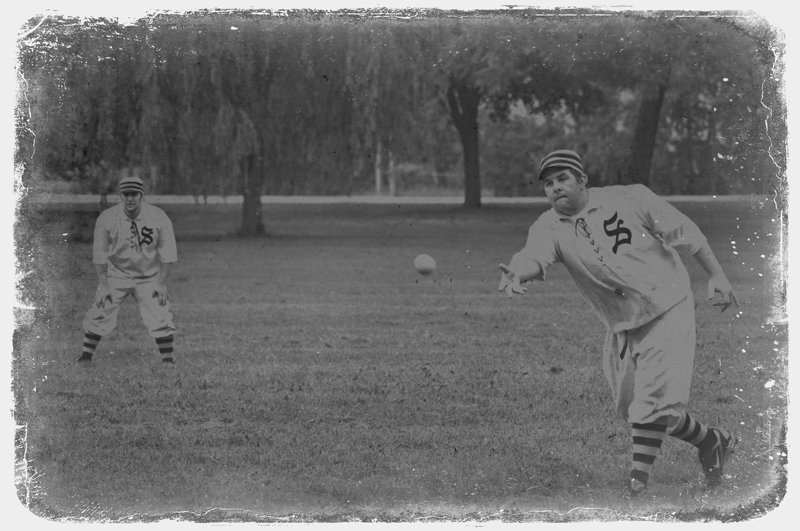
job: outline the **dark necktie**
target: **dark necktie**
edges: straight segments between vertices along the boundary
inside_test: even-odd
[[[579,218],[576,222],[576,236],[580,228],[581,233],[589,239],[591,244],[594,245],[594,242],[592,236],[591,230],[584,218]]]
[[[141,248],[139,236],[138,228],[134,220],[131,220],[131,228],[132,238],[133,242],[132,243],[137,253],[141,253]]]

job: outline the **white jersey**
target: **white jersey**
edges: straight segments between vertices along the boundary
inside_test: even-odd
[[[161,263],[171,263],[177,261],[177,249],[172,224],[165,212],[159,208],[142,202],[140,214],[134,220],[128,217],[121,203],[103,211],[97,219],[94,233],[93,254],[93,263],[103,265],[108,263],[108,277],[131,279],[144,279],[157,275]]]
[[[578,215],[561,217],[553,208],[542,214],[530,228],[525,248],[514,256],[508,267],[519,275],[531,270],[534,262],[543,270],[538,280],[543,280],[548,267],[558,261],[565,265],[580,293],[610,330],[616,333],[640,327],[667,311],[691,293],[689,276],[677,252],[690,257],[706,244],[706,238],[691,220],[643,185],[589,188],[589,202]]]

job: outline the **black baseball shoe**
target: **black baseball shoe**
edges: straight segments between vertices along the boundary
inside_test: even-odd
[[[163,357],[162,360],[162,362],[169,364],[174,364],[175,362],[173,357]]]
[[[707,482],[707,488],[712,489],[720,485],[723,476],[723,468],[727,460],[734,451],[735,446],[738,440],[732,433],[726,430],[717,428],[711,428],[717,437],[717,442],[710,448],[706,450],[699,450],[699,457]]]
[[[630,478],[628,483],[628,487],[627,498],[634,498],[639,497],[645,494],[647,490],[647,485],[641,481],[635,478]]]
[[[92,362],[93,354],[88,352],[83,352],[79,358],[78,357],[76,361],[80,363],[88,362]]]

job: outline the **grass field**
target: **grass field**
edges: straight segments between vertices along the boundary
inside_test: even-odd
[[[96,286],[89,243],[71,241],[69,216],[51,214],[43,225],[30,218],[41,254],[33,277],[43,289],[44,305],[18,332],[15,364],[21,500],[36,514],[50,519],[132,521],[168,516],[196,521],[550,521],[655,518],[666,520],[738,520],[756,517],[780,502],[787,386],[786,331],[776,309],[779,224],[772,202],[676,203],[701,226],[736,289],[743,307],[720,314],[705,299],[705,275],[695,262],[688,263],[697,305],[698,349],[690,409],[706,422],[735,429],[742,441],[721,490],[705,492],[695,449],[673,439],[667,440],[651,481],[651,497],[631,502],[621,497],[628,468],[630,440],[626,424],[614,414],[600,362],[603,329],[559,264],[524,296],[510,300],[497,292],[498,265],[523,246],[528,228],[544,206],[497,205],[470,212],[452,205],[269,205],[264,213],[269,235],[258,239],[233,238],[240,211],[229,205],[166,205],[178,235],[179,257],[168,286],[177,327],[177,366],[164,368],[131,300],[123,306],[117,331],[102,342],[91,366],[76,365],[82,336],[81,321]],[[430,278],[417,275],[411,263],[420,252],[434,256],[439,268]]]

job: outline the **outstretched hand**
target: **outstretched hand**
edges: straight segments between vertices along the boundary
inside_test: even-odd
[[[721,294],[721,300],[717,300],[711,304],[714,306],[721,306],[721,311],[723,312],[733,303],[738,307],[740,306],[730,282],[723,274],[722,276],[713,276],[709,278],[708,287],[708,300],[714,300],[717,293]]]
[[[501,277],[498,291],[505,291],[509,298],[513,297],[514,293],[522,295],[527,291],[527,288],[521,286],[520,283],[519,277],[504,264],[499,264],[499,268],[501,271]]]

